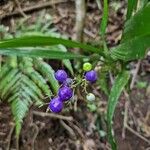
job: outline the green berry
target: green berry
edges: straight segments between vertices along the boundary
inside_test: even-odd
[[[89,93],[86,95],[86,99],[89,101],[94,101],[95,99],[95,95],[93,93]]]
[[[86,71],[90,71],[92,68],[92,64],[88,62],[86,63],[84,63],[83,66],[83,70]]]

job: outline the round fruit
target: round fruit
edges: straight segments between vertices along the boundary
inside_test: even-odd
[[[52,99],[51,100],[49,104],[49,107],[52,112],[57,113],[61,112],[63,108],[63,103],[60,99],[59,97],[56,97]]]
[[[85,73],[85,78],[87,81],[94,82],[97,80],[97,75],[96,71],[92,70]]]
[[[71,86],[73,82],[74,81],[70,78],[67,78],[63,83],[64,86]]]
[[[90,71],[92,68],[92,64],[88,62],[86,63],[84,63],[83,66],[83,70],[86,71]]]
[[[95,95],[93,93],[89,93],[86,95],[86,99],[89,101],[94,101],[95,99]]]
[[[60,98],[62,101],[66,101],[70,99],[73,95],[73,92],[71,88],[66,86],[62,87],[61,87],[58,92],[58,94]]]
[[[56,81],[57,80],[60,82],[64,82],[67,78],[68,75],[67,74],[64,70],[58,70],[55,74]]]

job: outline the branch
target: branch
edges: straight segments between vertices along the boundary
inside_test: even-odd
[[[150,145],[150,141],[141,135],[130,127],[131,126],[126,125],[126,129],[127,129],[132,133],[141,139],[146,142]]]
[[[10,150],[10,145],[13,132],[15,128],[15,126],[16,125],[12,124],[10,131],[7,138],[7,144],[8,142],[6,149],[6,150]]]
[[[76,19],[75,30],[75,34],[74,39],[81,42],[83,39],[83,32],[84,24],[85,20],[86,10],[85,0],[77,0],[75,1],[76,9]]]
[[[21,15],[25,18],[27,18],[26,14],[24,13],[22,9],[18,0],[14,0],[14,1],[16,4]]]
[[[53,0],[52,1],[38,4],[34,6],[29,7],[22,9],[23,14],[24,13],[28,13],[32,11],[35,11],[49,7],[55,4],[68,2],[68,0],[54,0],[56,1]],[[0,17],[0,21],[1,20],[9,17],[16,16],[20,15],[20,11],[18,12],[19,11],[14,11],[14,12],[6,14]]]
[[[139,60],[136,66],[135,72],[134,72],[130,86],[130,89],[133,89],[136,79],[138,73],[140,68],[141,62],[141,60]]]
[[[33,111],[33,114],[38,116],[45,117],[49,117],[59,119],[70,121],[73,121],[73,118],[70,116],[64,116],[56,114],[49,113],[45,113],[37,111]]]

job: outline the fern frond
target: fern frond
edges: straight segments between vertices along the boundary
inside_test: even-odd
[[[8,56],[6,59],[6,61],[10,67],[15,68],[17,68],[18,63],[17,60],[17,56]]]
[[[23,91],[24,89],[25,95],[26,95],[30,97],[31,97],[31,98],[33,101],[31,101],[31,105],[34,101],[35,102],[35,104],[39,106],[43,105],[43,103],[40,99],[36,94],[35,92],[34,94],[34,91],[28,87],[24,85],[22,88]],[[25,98],[26,98],[26,97],[25,96]]]
[[[3,88],[6,87],[7,84],[15,77],[18,72],[18,69],[13,69],[10,71],[9,72],[1,81],[0,79],[0,91],[2,91]],[[1,96],[1,93],[0,94]]]
[[[58,90],[59,86],[58,82],[55,78],[54,75],[54,71],[51,66],[42,60],[43,59],[24,57],[11,57],[5,57],[5,61],[2,65],[0,76],[0,99],[4,100],[9,102],[11,106],[12,112],[16,126],[16,133],[18,137],[21,130],[22,122],[31,105],[34,104],[38,106],[42,106],[44,103],[43,101],[47,95],[50,99],[54,92],[56,94]]]
[[[55,93],[56,94],[58,90],[59,86],[58,82],[55,78],[54,75],[54,71],[51,66],[46,63],[40,59],[34,59],[33,62],[36,70],[38,71],[47,79]]]
[[[21,77],[21,73],[16,74],[9,82],[6,82],[8,83],[4,86],[3,84],[2,86],[3,88],[1,90],[1,98],[3,99],[9,94],[9,90],[15,85],[20,78]]]
[[[18,98],[14,99],[11,104],[11,106],[12,114],[13,114],[16,126],[16,135],[19,136],[22,124],[23,119],[29,109],[30,102],[29,104],[28,99],[24,99],[24,97],[20,97],[20,96],[19,94]]]
[[[19,136],[21,130],[22,122],[31,105],[34,104],[40,106],[44,104],[43,100],[44,100],[46,96],[51,97],[52,95],[57,93],[59,86],[58,82],[57,81],[54,76],[54,71],[51,66],[39,58],[22,57],[12,56],[6,56],[8,57],[3,57],[3,61],[0,65],[1,65],[0,72],[0,97],[3,101],[7,101],[9,102],[11,106],[12,112],[16,126],[16,135]],[[23,34],[41,34],[39,35],[45,34],[50,35],[56,37],[61,37],[61,36],[58,32],[57,34],[55,28],[50,29],[49,26],[52,22],[50,18],[43,27],[43,22],[41,22],[41,18],[42,18],[44,14],[43,14],[35,25],[32,26],[32,28],[24,24],[20,23],[22,29],[20,30],[24,30]],[[73,76],[73,71],[70,60],[64,60],[62,61],[64,65],[71,73]],[[62,51],[67,51],[67,50],[64,46],[60,45],[58,46],[53,46],[52,50],[53,49],[56,49]],[[16,32],[16,37],[22,35],[22,32],[18,31],[20,32]],[[35,29],[37,29],[36,31],[35,33]],[[9,34],[10,38],[11,34]]]
[[[35,92],[40,99],[44,99],[44,97],[42,93],[41,89],[39,89],[39,87],[31,80],[30,80],[28,76],[24,76],[24,81],[23,79],[24,84]]]
[[[2,65],[0,73],[0,81],[6,74],[7,76],[8,71],[9,72],[11,68],[12,67],[8,66],[8,64],[3,64],[5,65]]]
[[[52,93],[48,85],[47,84],[47,83],[43,77],[42,77],[40,73],[34,71],[34,72],[29,73],[28,71],[26,74],[30,79],[31,77],[31,80],[35,82],[38,86],[44,93],[46,95],[49,97],[53,96],[52,95]]]

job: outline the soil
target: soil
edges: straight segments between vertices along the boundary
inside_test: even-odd
[[[42,112],[46,111],[46,108],[38,109],[34,107],[31,108],[29,113],[24,121],[22,131],[19,140],[20,149],[23,150],[79,150],[109,150],[111,149],[107,141],[106,136],[102,136],[99,131],[106,131],[106,125],[105,114],[107,106],[107,97],[98,89],[97,97],[100,96],[95,103],[97,108],[97,112],[92,112],[87,106],[85,100],[79,99],[77,105],[77,110],[66,108],[61,114],[65,116],[72,116],[74,121],[63,121],[59,119],[48,117],[43,117],[33,114],[33,111]],[[123,121],[124,117],[123,113],[125,108],[126,100],[124,96],[122,95],[116,109],[114,120],[114,127],[115,135],[118,145],[118,150],[150,150],[150,145],[145,141],[136,135],[140,135],[150,141],[150,91],[148,90],[150,85],[150,62],[148,57],[141,61],[142,62],[134,89],[131,91],[130,95],[129,114],[127,124],[134,130],[134,134],[128,130],[126,130],[125,138],[122,138]],[[53,18],[53,24],[59,32],[66,35],[70,38],[74,37],[75,12],[74,1],[70,1],[65,3],[61,3],[50,8],[46,8],[46,12],[51,14]],[[16,149],[16,141],[13,121],[10,108],[6,102],[0,102],[0,150],[7,150],[9,141],[10,143],[10,149],[12,150]],[[121,37],[123,26],[126,7],[126,1],[120,1],[118,10],[114,10],[115,8],[110,5],[109,20],[107,31],[107,44],[111,47],[119,43]],[[96,2],[91,0],[88,0],[87,5],[87,11],[84,36],[84,41],[91,43],[92,42],[98,43],[100,39],[98,35],[99,23],[101,19],[102,11],[98,9]],[[17,8],[12,1],[4,1],[0,4],[1,9],[0,14],[4,15],[7,10],[7,14],[18,9]],[[29,1],[22,1],[20,3],[22,8],[36,4],[35,0]],[[36,12],[30,12],[29,14],[31,17],[29,22],[33,22],[41,11]],[[146,86],[140,89],[137,85],[140,80],[146,82]],[[10,22],[8,18],[3,20],[2,23],[9,25]],[[134,69],[136,62],[130,63],[134,71]],[[43,0],[38,0],[39,4]],[[91,87],[93,93],[95,89]],[[18,17],[13,19],[19,19]]]

